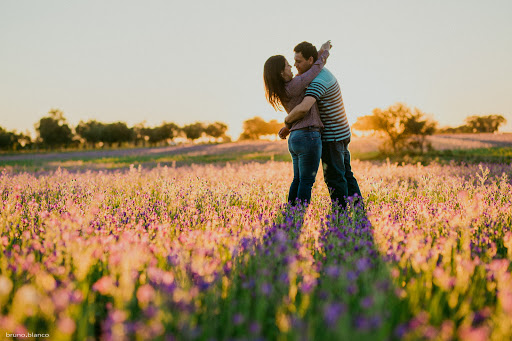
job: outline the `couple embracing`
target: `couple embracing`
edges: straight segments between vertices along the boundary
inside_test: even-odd
[[[323,167],[324,179],[329,189],[332,202],[346,208],[348,197],[354,196],[356,201],[362,203],[361,191],[351,169],[349,147],[351,132],[345,112],[339,84],[331,72],[324,67],[332,46],[330,41],[326,41],[318,52],[312,43],[302,42],[294,48],[295,66],[298,72],[297,76],[293,76],[290,65],[283,55],[271,56],[264,64],[264,81],[267,101],[277,110],[285,109],[288,114],[285,119],[285,125],[278,134],[283,140],[289,135],[288,146],[293,162],[293,177],[288,196],[288,202],[294,205],[300,203],[307,205],[311,200],[311,192],[321,160]]]

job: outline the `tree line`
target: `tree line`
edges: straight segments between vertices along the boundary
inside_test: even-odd
[[[37,136],[33,141],[28,134],[20,134],[13,131],[8,131],[0,127],[0,149],[5,150],[38,149],[71,148],[86,146],[90,148],[120,146],[127,144],[134,146],[154,146],[171,143],[176,137],[182,137],[194,141],[202,137],[208,137],[217,141],[226,142],[232,140],[226,134],[228,127],[225,123],[217,122],[209,124],[198,122],[182,126],[172,123],[164,122],[160,126],[148,127],[141,123],[129,128],[125,122],[104,123],[95,120],[81,121],[75,128],[69,125],[62,111],[58,109],[51,109],[46,117],[41,118],[35,126]]]
[[[69,148],[76,148],[86,146],[90,148],[118,146],[129,143],[133,146],[154,146],[172,143],[176,138],[181,137],[193,141],[203,137],[207,137],[217,141],[227,142],[232,140],[226,133],[228,126],[220,121],[209,124],[197,122],[179,127],[176,123],[163,122],[160,126],[148,127],[141,123],[129,128],[124,122],[105,123],[94,120],[82,121],[75,127],[71,127],[66,120],[62,111],[58,109],[51,109],[47,116],[40,119],[36,126],[37,136],[33,141],[29,135],[6,130],[0,127],[0,149],[5,150]],[[454,128],[438,128],[439,123],[417,108],[412,108],[403,103],[396,103],[385,109],[377,108],[373,110],[372,114],[358,117],[352,128],[358,131],[369,131],[384,138],[383,151],[397,152],[401,150],[423,152],[432,148],[427,138],[430,135],[448,133],[492,133],[498,131],[499,127],[505,124],[506,120],[502,115],[470,116],[465,119],[465,124]],[[265,136],[275,136],[283,125],[281,121],[275,120],[266,121],[257,116],[243,122],[243,130],[238,140],[255,140]]]
[[[465,119],[465,124],[457,127],[450,127],[442,129],[438,132],[443,133],[493,133],[498,131],[499,127],[507,122],[505,118],[501,115],[488,115],[486,116],[470,116]]]

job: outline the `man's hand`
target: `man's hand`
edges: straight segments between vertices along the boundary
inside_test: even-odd
[[[286,127],[281,128],[278,134],[278,136],[282,139],[286,139],[286,138],[290,133],[289,129],[285,126]]]

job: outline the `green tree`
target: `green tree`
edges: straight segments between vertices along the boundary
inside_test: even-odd
[[[62,111],[58,109],[53,109],[49,111],[48,116],[41,118],[38,124],[36,124],[36,130],[43,145],[51,148],[70,145],[73,141],[73,133],[71,129],[68,125]]]
[[[174,123],[170,122],[171,123],[165,123],[165,122],[159,127],[162,132],[162,135],[166,137],[166,139],[168,139],[172,140],[180,134],[181,130],[179,126]]]
[[[177,136],[180,131],[180,129],[176,124],[172,123],[163,123],[162,125],[154,128],[149,128],[147,131],[149,138],[149,142],[152,144],[156,144],[163,141],[170,140]]]
[[[254,140],[258,139],[262,136],[267,135],[277,134],[283,125],[276,120],[272,120],[267,122],[260,117],[254,117],[243,122],[243,131],[240,136],[240,140]]]
[[[102,123],[95,120],[90,120],[87,122],[80,121],[75,129],[77,134],[93,147],[98,143],[102,141],[103,135],[104,137],[105,124]]]
[[[442,128],[437,131],[437,133],[442,134],[449,134],[468,133],[472,133],[472,129],[471,129],[466,125],[460,125],[462,126],[452,127],[448,127]]]
[[[7,130],[1,127],[0,128],[0,149],[3,150],[13,150],[17,149],[18,145],[18,135],[14,132],[7,131]]]
[[[201,137],[205,130],[204,124],[200,122],[196,122],[196,123],[185,125],[182,129],[187,138],[193,141]]]
[[[501,115],[488,115],[486,116],[470,116],[465,119],[466,127],[467,125],[469,131],[475,133],[492,133],[498,131],[499,127],[507,122],[505,118]]]
[[[218,138],[225,137],[225,134],[228,128],[229,127],[225,124],[221,122],[215,122],[213,123],[208,125],[205,129],[205,133],[210,136],[214,138]]]
[[[242,140],[254,140],[259,139],[259,138],[262,134],[262,132],[266,123],[261,117],[254,117],[243,122],[243,131],[240,136],[241,141]]]
[[[409,135],[409,140],[407,146],[410,149],[414,151],[418,151],[421,153],[432,149],[432,145],[427,139],[427,137],[432,135],[436,132],[437,128],[437,122],[431,119],[427,118],[425,114],[416,108],[414,111],[413,110],[405,123],[405,130]]]
[[[106,124],[103,132],[101,140],[110,146],[115,143],[120,147],[123,142],[129,142],[134,140],[135,135],[133,129],[128,127],[125,122],[116,122],[114,123]]]
[[[32,139],[29,132],[27,131],[24,133],[17,134],[17,141],[20,148],[26,149],[31,147],[33,143]]]
[[[386,151],[391,151],[395,153],[401,150],[409,149],[421,152],[430,147],[427,141],[427,136],[433,134],[436,129],[437,123],[431,119],[427,118],[423,112],[416,108],[412,109],[403,103],[397,103],[383,110],[379,108],[373,109],[373,114],[365,116],[359,117],[353,127],[354,129],[364,131],[374,131],[381,135],[386,139],[382,149]]]
[[[141,142],[143,147],[145,146],[147,140],[148,141],[149,140],[149,136],[151,128],[146,127],[145,125],[145,121],[144,121],[133,126],[134,141],[137,146],[139,142]]]

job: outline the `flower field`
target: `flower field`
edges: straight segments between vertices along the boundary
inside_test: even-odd
[[[284,162],[144,168],[111,172],[97,171],[71,172],[60,170],[40,174],[1,172],[0,177],[0,334],[48,333],[51,340],[227,340],[424,340],[507,340],[512,338],[512,169],[510,165],[418,165],[376,164],[354,161],[353,166],[364,197],[365,208],[350,206],[346,211],[331,207],[327,190],[319,174],[309,208],[288,208],[284,203],[292,176],[291,163]]]

